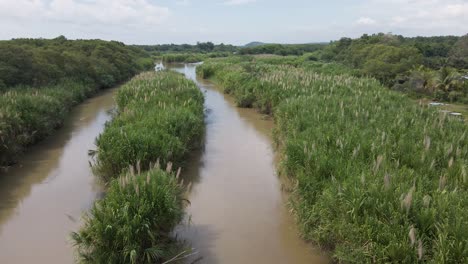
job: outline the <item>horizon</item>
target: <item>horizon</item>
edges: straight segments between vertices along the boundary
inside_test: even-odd
[[[342,37],[337,39],[333,39],[328,41],[310,42],[305,43],[301,42],[294,43],[274,42],[268,42],[270,43],[254,40],[246,43],[236,44],[221,42],[214,42],[209,40],[203,41],[197,41],[193,43],[188,43],[184,42],[178,43],[147,43],[143,44],[127,43],[118,40],[112,39],[90,38],[70,38],[64,35],[59,36],[47,38],[43,37],[18,37],[7,39],[0,39],[0,41],[7,41],[21,39],[37,39],[52,40],[59,37],[64,37],[68,40],[93,40],[114,41],[121,42],[126,45],[131,46],[145,46],[168,45],[190,45],[194,46],[200,43],[204,43],[211,42],[216,45],[224,44],[225,45],[230,45],[241,48],[253,43],[260,43],[260,45],[267,45],[271,44],[284,45],[296,45],[319,44],[328,44],[331,42],[339,41]],[[424,38],[429,37],[448,37],[452,36],[457,37],[461,37],[468,34],[456,35],[436,35],[422,36],[418,35],[414,36],[408,36],[400,35],[407,38],[411,38],[422,37]],[[396,33],[391,32],[383,34],[401,35]],[[372,34],[364,33],[369,35],[382,33],[384,32],[377,32]],[[362,37],[362,35],[351,38],[356,39]]]
[[[0,39],[5,40],[16,38],[53,38],[62,35],[70,39],[97,39],[118,41],[131,45],[180,44],[193,44],[200,42],[224,43],[239,46],[252,42],[290,44],[325,43],[345,37],[356,38],[364,34],[385,33],[389,32],[407,37],[430,36],[465,35],[468,22],[468,0],[462,0],[375,0],[341,1],[333,0],[326,3],[313,3],[303,0],[295,0],[287,3],[277,0],[207,0],[203,1],[189,0],[170,1],[166,0],[118,0],[110,2],[102,0],[17,0],[13,3],[8,0],[0,0]]]

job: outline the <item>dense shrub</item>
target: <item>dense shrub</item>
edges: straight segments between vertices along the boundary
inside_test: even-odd
[[[151,162],[159,158],[164,163],[170,161],[180,165],[184,156],[188,151],[199,143],[204,128],[203,95],[193,82],[178,73],[166,72],[148,72],[138,75],[119,89],[116,99],[118,110],[117,116],[106,126],[105,131],[96,139],[97,151],[97,161],[94,167],[95,171],[104,178],[114,177],[120,174],[122,170],[140,161],[142,166],[146,166]]]
[[[182,190],[173,174],[155,168],[140,175],[128,173],[117,180],[112,181],[104,199],[97,201],[89,213],[84,219],[84,225],[79,232],[71,234],[78,252],[81,263],[161,263],[176,255],[174,242],[169,233],[181,220],[183,216],[182,201]]]
[[[8,166],[15,162],[26,147],[44,138],[52,133],[54,129],[61,125],[71,107],[77,103],[82,101],[100,88],[108,88],[128,79],[139,71],[151,68],[153,63],[150,57],[144,51],[126,46],[118,42],[109,42],[98,40],[66,40],[63,36],[52,40],[40,39],[18,39],[0,42],[0,166]]]
[[[104,132],[97,138],[97,161],[93,169],[110,182],[110,187],[104,198],[96,203],[89,214],[85,218],[85,224],[78,233],[73,233],[72,237],[75,242],[81,261],[85,263],[162,263],[175,256],[181,256],[179,243],[171,237],[172,230],[182,219],[183,214],[182,201],[182,188],[177,182],[178,175],[171,175],[172,161],[176,166],[181,164],[183,156],[191,149],[200,143],[204,127],[203,95],[194,82],[187,80],[183,75],[173,72],[164,71],[160,72],[145,72],[135,77],[119,89],[116,99],[118,109],[115,118],[106,125]],[[159,169],[159,161],[169,164],[165,173]],[[149,171],[140,175],[140,170],[149,168]],[[157,165],[153,167],[151,161],[158,160]]]
[[[179,54],[175,53],[173,54],[166,54],[162,56],[162,60],[167,63],[192,63],[204,61],[203,60],[207,57],[203,54]]]
[[[58,127],[63,123],[70,108],[77,103],[82,101],[96,91],[96,87],[85,83],[80,83],[73,81],[65,81],[60,84],[41,87],[42,88],[20,87],[0,92],[0,166],[7,166],[17,160],[18,156],[23,152],[24,148],[48,136]]]
[[[374,79],[358,78],[347,75],[322,74],[306,68],[281,65],[266,65],[262,63],[234,63],[216,60],[206,62],[197,69],[202,76],[207,68],[214,79],[236,98],[239,105],[244,106],[244,98],[250,98],[250,105],[273,115],[276,123],[275,138],[282,155],[281,171],[296,181],[291,204],[299,222],[303,236],[320,246],[331,251],[332,257],[336,262],[383,263],[414,263],[420,261],[435,263],[464,263],[468,261],[468,175],[468,137],[465,123],[458,118],[448,116],[422,105],[417,105],[403,95],[384,88]]]

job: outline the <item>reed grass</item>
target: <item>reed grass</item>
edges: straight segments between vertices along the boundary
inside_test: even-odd
[[[162,263],[177,254],[178,247],[176,241],[169,235],[173,228],[183,219],[183,197],[182,189],[173,173],[164,171],[158,168],[153,168],[147,172],[141,174],[127,173],[112,181],[104,199],[98,201],[84,218],[84,225],[78,232],[71,234],[77,250],[80,263]]]
[[[459,119],[441,113],[424,105],[417,105],[404,95],[390,91],[373,79],[354,77],[348,74],[321,73],[319,69],[298,65],[269,64],[258,60],[252,62],[225,60],[210,60],[197,68],[199,76],[211,78],[220,84],[226,92],[234,96],[239,106],[255,107],[261,112],[273,114],[276,126],[273,135],[282,157],[280,169],[282,173],[291,177],[296,182],[291,201],[291,206],[299,224],[303,237],[330,251],[333,260],[342,263],[414,263],[418,262],[441,263],[468,263],[468,178],[468,138],[466,124]]]
[[[86,82],[81,83],[74,81],[64,81],[59,84],[36,88],[22,86],[0,92],[0,166],[7,166],[15,162],[27,146],[31,145],[39,141],[52,134],[55,129],[62,125],[71,107],[82,101],[97,91],[97,86]]]
[[[176,174],[172,173],[172,167],[181,165],[184,156],[193,148],[199,145],[204,129],[204,99],[202,93],[193,82],[188,80],[182,75],[174,72],[162,71],[141,73],[120,88],[116,96],[117,112],[113,120],[106,124],[105,130],[96,140],[97,150],[93,151],[97,156],[93,168],[104,181],[108,182],[109,188],[104,198],[96,202],[91,210],[84,218],[84,226],[77,232],[72,235],[80,261],[84,263],[162,263],[186,257],[186,251],[180,252],[180,243],[171,236],[173,229],[183,219],[183,184],[178,182],[180,168]],[[169,164],[163,172],[159,167],[160,162]],[[155,166],[150,163],[154,160],[158,160]]]
[[[185,155],[193,148],[197,147],[204,132],[204,124],[203,95],[193,82],[186,79],[183,75],[174,72],[164,71],[162,72],[145,72],[135,77],[119,89],[116,98],[118,112],[114,119],[106,125],[105,131],[96,139],[97,153],[97,160],[93,167],[96,173],[106,179],[118,176],[123,170],[140,161],[142,166],[147,167],[153,160],[160,159],[162,163],[173,162],[177,166],[181,166]]]

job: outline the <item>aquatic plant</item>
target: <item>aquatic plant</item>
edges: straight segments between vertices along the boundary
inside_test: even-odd
[[[71,234],[81,261],[85,263],[161,263],[184,257],[185,251],[180,252],[180,244],[170,235],[174,227],[182,220],[183,215],[182,200],[182,188],[177,181],[180,169],[175,176],[171,171],[173,162],[180,165],[184,156],[201,142],[204,126],[203,95],[194,82],[188,80],[182,75],[174,72],[163,71],[141,73],[120,88],[116,96],[117,112],[113,120],[106,124],[105,130],[96,140],[97,150],[92,152],[97,155],[93,169],[110,185],[104,198],[96,202],[89,214],[84,217],[85,225],[76,233]],[[165,173],[159,169],[159,161],[168,164]],[[150,163],[157,159],[156,167]],[[149,169],[144,173],[140,172]]]
[[[144,173],[138,174],[129,172],[112,181],[104,199],[97,201],[84,220],[84,226],[77,232],[72,234],[72,238],[76,247],[80,262],[85,263],[162,263],[178,253],[176,243],[170,236],[170,232],[181,220],[183,216],[183,204],[182,189],[178,182],[175,174],[169,171],[163,171],[156,167]]]
[[[118,112],[112,121],[107,124],[105,130],[96,140],[96,162],[93,167],[96,173],[105,179],[116,177],[131,165],[141,162],[141,167],[147,167],[153,160],[160,159],[162,163],[173,162],[178,166],[182,164],[184,156],[193,148],[199,145],[204,129],[203,95],[194,82],[187,80],[183,75],[173,72],[164,71],[160,72],[145,72],[135,77],[119,89],[116,98]]]
[[[65,119],[67,114],[71,107],[87,98],[96,91],[97,87],[86,82],[82,83],[73,81],[64,81],[60,84],[34,88],[25,86],[0,92],[0,166],[6,166],[12,164],[24,150],[28,146],[37,142],[50,135],[58,127],[62,124]]]
[[[291,206],[298,220],[303,237],[330,251],[333,259],[338,262],[356,262],[377,263],[388,262],[411,263],[422,261],[437,263],[464,263],[468,261],[468,181],[467,177],[468,151],[468,139],[466,124],[458,118],[449,116],[427,106],[416,104],[404,95],[387,89],[374,79],[353,77],[347,74],[320,73],[320,68],[265,63],[261,60],[249,61],[228,60],[208,60],[196,70],[202,76],[208,76],[221,85],[226,92],[234,96],[239,106],[250,106],[274,116],[275,124],[274,137],[282,157],[280,169],[283,175],[287,175],[296,182],[291,201]]]

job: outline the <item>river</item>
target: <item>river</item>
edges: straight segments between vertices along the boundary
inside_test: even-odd
[[[195,72],[196,66],[188,64],[170,67],[196,82],[205,95],[205,106],[207,110],[205,144],[203,149],[195,152],[183,172],[186,182],[192,182],[192,187],[188,197],[191,203],[187,208],[187,223],[178,227],[175,233],[197,252],[187,263],[266,263],[326,263],[325,259],[300,238],[293,219],[287,208],[287,195],[281,191],[281,181],[276,174],[276,162],[271,136],[273,122],[251,109],[237,108],[230,97],[226,96],[208,81],[197,79]],[[19,164],[0,175],[0,263],[36,263],[59,264],[74,263],[73,249],[69,238],[70,232],[78,229],[80,225],[80,216],[92,206],[94,200],[103,194],[89,167],[88,150],[95,149],[94,140],[103,131],[105,122],[111,118],[109,111],[115,106],[113,98],[116,88],[104,91],[74,108],[63,127],[51,137],[29,149]]]
[[[108,89],[79,105],[72,110],[63,127],[55,132],[51,137],[28,149],[27,153],[22,157],[20,163],[9,169],[7,173],[0,174],[0,263],[20,264],[25,263],[58,263],[63,264],[74,263],[73,249],[69,240],[70,232],[78,229],[81,214],[92,206],[94,200],[99,197],[102,193],[90,169],[88,161],[88,149],[95,149],[94,142],[97,135],[102,132],[106,121],[110,119],[109,111],[114,105],[113,95],[116,89]]]
[[[211,83],[197,78],[195,65],[188,64],[170,67],[196,82],[205,95],[205,106],[207,110],[205,147],[191,162],[183,174],[193,185],[188,198],[191,204],[187,209],[189,224],[179,228],[177,235],[187,241],[198,253],[186,263],[200,260],[196,263],[266,263],[326,263],[325,259],[309,245],[300,239],[293,219],[287,208],[287,197],[281,190],[281,182],[276,173],[275,151],[272,147],[272,134],[273,122],[251,109],[237,108],[231,97],[225,95]]]

